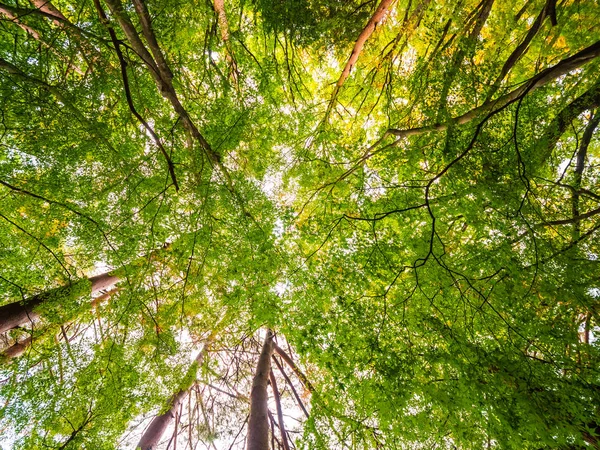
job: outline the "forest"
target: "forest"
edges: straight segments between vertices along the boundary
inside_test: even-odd
[[[191,450],[600,449],[600,2],[593,0],[0,0],[0,448],[7,450]]]

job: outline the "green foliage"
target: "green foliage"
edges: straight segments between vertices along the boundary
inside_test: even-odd
[[[598,49],[600,11],[596,2],[395,1],[365,41],[347,79],[340,78],[357,39],[381,3],[373,1],[262,0],[219,2],[146,1],[154,34],[173,78],[166,77],[133,1],[121,2],[149,56],[143,56],[107,3],[61,1],[51,3],[63,16],[57,19],[25,2],[7,1],[0,13],[0,306],[38,298],[36,317],[5,333],[2,348],[33,338],[20,358],[6,358],[0,370],[0,429],[11,430],[1,443],[17,448],[113,449],[135,444],[149,418],[169,407],[173,393],[190,388],[191,422],[178,429],[181,439],[202,439],[227,449],[241,435],[258,347],[250,335],[269,327],[288,345],[313,387],[299,393],[311,413],[295,433],[297,448],[484,449],[584,448],[598,446],[600,423],[598,232],[599,228]],[[109,270],[120,279],[117,286],[90,295],[90,277]],[[565,60],[586,48],[589,55],[563,70]],[[205,344],[208,348],[203,363],[189,363]],[[216,385],[222,397],[202,399]],[[281,389],[292,406],[290,389]]]

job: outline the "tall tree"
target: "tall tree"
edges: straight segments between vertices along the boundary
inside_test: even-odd
[[[600,418],[598,232],[600,225],[599,107],[600,10],[594,1],[519,0],[518,4],[489,0],[396,1],[218,0],[200,3],[168,0],[3,0],[0,4],[0,422],[0,446],[18,449],[53,448],[262,448],[430,448],[577,449],[598,446]]]
[[[271,372],[271,358],[273,351],[273,333],[269,330],[266,334],[252,383],[252,389],[250,397],[250,415],[248,425],[247,450],[269,450],[268,397],[267,390],[269,382],[269,376]]]

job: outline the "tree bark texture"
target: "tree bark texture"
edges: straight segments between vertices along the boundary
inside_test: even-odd
[[[68,285],[62,287],[41,293],[24,301],[11,303],[0,307],[0,333],[2,333],[38,319],[39,315],[33,310],[38,306],[50,298],[54,298],[62,294],[68,295],[69,290],[75,285]],[[109,273],[105,273],[87,279],[91,284],[91,295],[105,289],[110,288],[120,280],[120,278]]]
[[[250,417],[248,424],[247,450],[269,450],[268,394],[267,390],[271,368],[271,357],[274,349],[272,332],[268,331],[258,362],[256,372],[253,381],[251,395]]]
[[[280,396],[277,385],[273,370],[270,370],[270,376],[271,387],[273,391],[274,396],[277,410],[278,420],[282,441],[282,445],[284,450],[290,450],[287,438],[286,430],[285,428]]]

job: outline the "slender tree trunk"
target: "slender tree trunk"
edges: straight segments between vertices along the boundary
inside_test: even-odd
[[[128,79],[127,68],[127,64],[121,51],[120,43],[114,30],[110,25],[106,15],[100,4],[100,0],[94,0],[95,5],[101,21],[107,28],[112,42],[120,62],[121,74],[127,101],[130,110],[135,117],[144,127],[150,135],[166,160],[171,178],[176,191],[178,191],[179,187],[175,172],[174,165],[168,153],[164,147],[161,140],[152,127],[148,123],[139,113],[135,107],[131,93]],[[136,1],[136,9],[138,4]]]
[[[504,64],[500,73],[492,84],[492,88],[488,93],[484,102],[485,103],[489,102],[500,87],[502,81],[520,59],[527,51],[532,40],[537,34],[546,18],[549,17],[553,26],[556,25],[556,0],[547,0],[543,8],[530,28],[524,39],[511,54]]]
[[[252,217],[246,210],[243,202],[235,188],[228,168],[222,163],[220,154],[214,149],[200,132],[189,114],[180,101],[172,82],[173,75],[159,46],[153,30],[150,26],[151,22],[147,8],[142,0],[135,0],[136,10],[140,20],[143,34],[151,49],[153,55],[147,49],[130,19],[120,0],[105,0],[113,16],[116,20],[133,48],[147,66],[161,95],[170,102],[174,110],[180,118],[183,126],[195,140],[199,143],[210,163],[218,168],[222,175],[229,191],[239,202],[245,215]],[[154,59],[152,55],[156,56],[158,61]]]
[[[231,68],[230,75],[237,88],[239,76],[238,69],[229,38],[229,30],[227,17],[225,9],[224,0],[213,0],[213,6],[217,16],[221,37],[226,50],[226,58]]]
[[[473,56],[476,48],[476,42],[490,14],[494,0],[483,0],[477,8],[478,13],[474,18],[473,27],[466,37],[458,42],[458,47],[450,62],[446,67],[446,72],[444,76],[444,83],[441,89],[440,100],[437,120],[440,121],[444,119],[447,114],[448,100],[448,95],[455,80],[465,59]]]
[[[276,405],[279,425],[280,433],[281,433],[283,449],[286,450],[290,450],[287,438],[287,436],[284,424],[283,412],[281,404],[280,396],[277,385],[273,370],[271,370],[269,375],[274,396]]]
[[[152,421],[137,444],[137,448],[143,450],[155,450],[157,447],[165,431],[175,418],[178,409],[188,394],[192,386],[185,386],[171,398],[169,409],[162,414],[156,416]],[[209,338],[203,348],[196,357],[193,365],[190,370],[195,371],[202,362],[210,347],[214,338],[214,333]]]
[[[252,386],[251,397],[250,416],[248,424],[247,450],[269,450],[268,394],[267,389],[271,367],[271,356],[274,350],[273,341],[273,333],[268,331],[262,348]]]
[[[10,330],[39,318],[39,314],[34,311],[36,307],[50,299],[69,295],[70,292],[81,280],[79,282],[41,293],[24,301],[11,303],[0,307],[0,333]],[[91,295],[105,289],[111,287],[118,282],[120,278],[110,273],[106,273],[83,280],[91,283]]]
[[[360,34],[356,41],[351,54],[343,70],[341,75],[336,84],[337,87],[341,87],[348,77],[352,69],[356,63],[361,52],[365,44],[377,27],[385,18],[394,0],[382,0],[378,6],[374,14],[370,19],[365,27]]]
[[[291,390],[298,404],[307,418],[309,418],[309,414],[306,408],[292,382],[275,356],[273,354],[273,360],[284,378],[287,384]]]
[[[600,111],[595,111],[590,119],[586,127],[577,153],[572,196],[572,216],[575,218],[580,216],[579,204],[580,192],[587,155],[587,151],[596,129],[600,124]],[[573,234],[573,240],[576,241],[580,236],[580,224],[578,220],[574,225]]]
[[[378,6],[374,14],[370,19],[367,24],[358,37],[356,41],[351,54],[336,84],[325,115],[324,122],[327,122],[329,116],[337,100],[338,93],[348,77],[352,69],[355,65],[359,57],[366,42],[374,32],[377,26],[383,22],[394,0],[382,0]]]
[[[558,142],[562,136],[572,125],[572,121],[587,110],[591,110],[600,106],[600,77],[598,77],[594,85],[587,91],[572,101],[559,112],[551,121],[545,133],[539,140],[541,144],[540,155],[541,159],[540,162],[545,162],[551,155]],[[580,159],[587,151],[587,140],[592,138],[584,133],[583,139],[581,145],[584,152],[578,151],[577,163],[579,164]],[[594,125],[592,131],[598,125]]]

